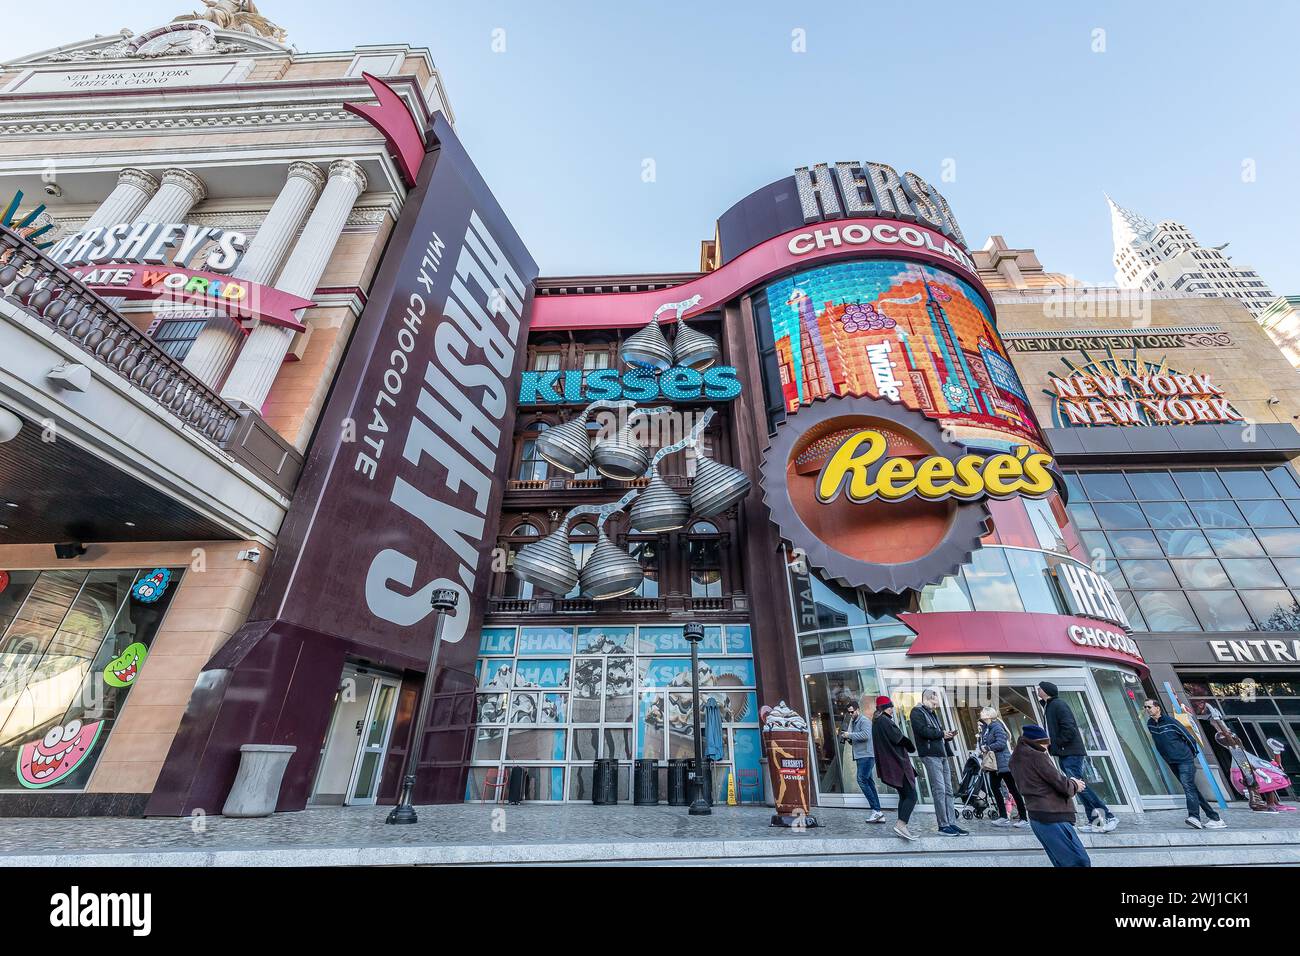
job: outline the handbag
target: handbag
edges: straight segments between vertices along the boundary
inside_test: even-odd
[[[982,770],[992,772],[998,772],[998,760],[996,752],[990,750],[983,753],[980,758],[980,765]],[[1009,742],[1010,734],[1005,724],[1000,721],[1007,736]]]

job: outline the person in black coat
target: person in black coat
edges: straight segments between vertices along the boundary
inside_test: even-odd
[[[1077,719],[1070,707],[1060,698],[1057,686],[1048,680],[1037,684],[1037,695],[1043,706],[1045,728],[1050,741],[1048,752],[1057,757],[1063,772],[1071,778],[1086,780],[1085,765],[1087,758],[1086,742],[1079,727]],[[1118,825],[1118,820],[1105,803],[1089,786],[1078,795],[1085,808],[1093,832],[1112,832]]]
[[[894,703],[886,695],[876,698],[876,715],[872,722],[872,738],[876,761],[876,772],[880,779],[898,792],[898,821],[893,829],[898,836],[909,841],[917,839],[908,827],[911,814],[916,805],[918,796],[915,784],[916,774],[909,755],[916,747],[903,733],[894,719]]]

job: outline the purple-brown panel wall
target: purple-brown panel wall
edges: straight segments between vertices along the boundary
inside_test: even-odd
[[[495,479],[508,466],[518,388],[537,267],[441,113],[437,116],[416,187],[409,195],[326,406],[270,569],[246,625],[205,666],[146,813],[164,815],[219,811],[237,770],[241,743],[297,744],[281,793],[279,810],[305,806],[344,660],[352,659],[406,673],[402,705],[409,710],[430,650],[435,622],[429,598],[436,587],[459,591],[459,607],[446,623],[417,801],[462,800],[472,731],[473,667],[504,483]],[[395,729],[393,747],[410,750],[411,719],[408,713]],[[385,784],[397,778],[388,760]]]

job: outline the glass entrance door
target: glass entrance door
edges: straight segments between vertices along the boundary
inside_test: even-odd
[[[370,673],[361,673],[350,667],[343,673],[336,696],[330,727],[323,742],[311,804],[316,805],[370,805],[376,802],[383,761],[391,735],[400,684],[396,678]]]
[[[373,685],[362,737],[350,785],[347,803],[353,805],[373,805],[376,801],[383,759],[390,739],[399,685],[397,681],[387,677],[377,677]]]

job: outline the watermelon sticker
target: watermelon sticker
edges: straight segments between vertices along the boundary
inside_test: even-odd
[[[153,603],[159,600],[166,590],[171,580],[171,573],[169,569],[161,568],[155,570],[135,583],[131,593],[140,603]]]
[[[77,718],[64,725],[51,728],[44,737],[26,744],[20,748],[17,763],[19,781],[25,788],[38,789],[50,786],[65,778],[83,762],[97,741],[103,726],[103,721],[99,720],[84,724]]]
[[[129,645],[120,656],[109,662],[103,672],[106,684],[115,687],[127,687],[132,685],[148,655],[148,649],[144,644],[136,642]]]

